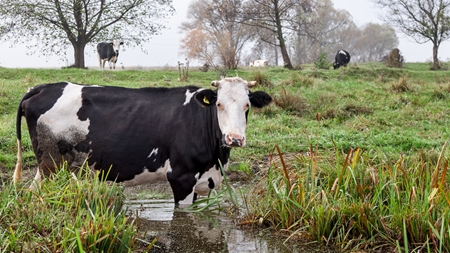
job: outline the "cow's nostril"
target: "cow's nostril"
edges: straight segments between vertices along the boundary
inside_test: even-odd
[[[245,145],[244,138],[243,136],[233,135],[227,135],[226,137],[226,141],[227,145],[234,147],[240,147]]]

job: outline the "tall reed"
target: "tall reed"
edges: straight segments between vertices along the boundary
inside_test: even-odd
[[[45,179],[37,190],[31,190],[25,185],[15,185],[11,184],[3,185],[0,197],[0,246],[1,252],[131,252],[136,239],[136,225],[126,217],[122,208],[124,200],[123,189],[115,184],[111,184],[98,180],[98,173],[91,173],[87,167],[76,174],[69,172],[65,164],[56,174],[52,175],[49,179]]]
[[[374,165],[370,163],[370,157],[359,148],[349,149],[347,153],[342,154],[336,151],[336,158],[322,157],[312,148],[307,152],[286,157],[277,145],[266,176],[252,192],[253,196],[248,198],[258,200],[249,203],[249,217],[253,217],[255,223],[265,223],[278,229],[289,231],[292,236],[299,236],[339,247],[346,250],[354,249],[378,250],[395,248],[400,252],[417,252],[427,250],[433,252],[450,252],[450,201],[448,180],[446,176],[448,168],[448,159],[443,158],[444,146],[439,159],[435,163],[421,159],[405,160],[402,156],[395,162],[385,162]]]

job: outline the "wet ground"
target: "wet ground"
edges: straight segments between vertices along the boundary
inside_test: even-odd
[[[305,244],[283,243],[286,238],[278,236],[266,229],[251,230],[237,225],[231,216],[224,211],[204,211],[196,212],[188,211],[175,207],[172,199],[167,197],[162,199],[141,198],[145,195],[149,195],[144,193],[137,197],[127,200],[126,205],[130,214],[138,218],[138,229],[142,238],[146,241],[151,242],[156,236],[157,242],[149,252],[203,252],[207,253],[220,252],[237,252],[241,253],[272,252],[276,253],[299,252],[305,253],[320,252],[331,252],[329,250]],[[140,190],[135,191],[138,195]]]

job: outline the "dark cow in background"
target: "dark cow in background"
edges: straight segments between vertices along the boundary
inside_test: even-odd
[[[55,171],[55,167],[66,161],[72,170],[79,168],[86,160],[92,169],[103,171],[107,174],[107,180],[122,182],[127,186],[150,183],[160,180],[168,180],[172,188],[176,204],[192,204],[198,195],[207,195],[211,189],[218,187],[223,178],[220,167],[227,168],[231,147],[244,147],[247,141],[245,133],[250,105],[260,108],[269,104],[273,98],[263,91],[250,92],[249,88],[255,85],[255,81],[249,82],[237,77],[212,82],[215,90],[199,88],[193,86],[173,88],[149,88],[133,89],[118,87],[89,86],[64,82],[36,86],[26,93],[20,102],[17,114],[18,159],[14,176],[15,181],[20,180],[22,163],[21,144],[21,117],[25,116],[38,166],[36,181],[40,181],[42,172],[45,176]]]
[[[345,50],[339,50],[336,54],[335,58],[335,62],[333,64],[334,69],[336,69],[340,67],[341,66],[347,66],[347,65],[350,61],[350,54]]]
[[[115,66],[118,59],[120,47],[124,43],[118,40],[112,40],[114,41],[110,43],[104,42],[98,43],[97,48],[99,63],[101,69],[103,70],[106,62],[108,60],[110,69],[115,69]]]

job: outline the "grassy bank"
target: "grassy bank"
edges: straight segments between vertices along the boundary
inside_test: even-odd
[[[38,190],[31,190],[25,185],[15,185],[8,183],[2,186],[0,198],[0,252],[130,252],[137,248],[136,237],[137,229],[135,224],[127,218],[122,208],[124,198],[123,189],[114,184],[109,184],[96,180],[96,176],[89,174],[72,174],[63,167],[59,172],[52,176],[52,180],[45,180]]]
[[[257,88],[266,91],[276,99],[273,104],[261,110],[253,109],[249,115],[247,132],[248,146],[242,149],[233,149],[231,156],[231,170],[243,170],[249,177],[260,178],[253,194],[247,195],[248,210],[247,223],[262,223],[288,232],[293,238],[300,237],[324,242],[345,249],[394,249],[404,252],[421,249],[427,251],[449,251],[450,229],[448,225],[449,213],[447,163],[449,149],[444,146],[450,135],[450,79],[448,71],[429,71],[429,64],[409,63],[402,69],[390,69],[376,63],[366,64],[355,64],[336,70],[320,70],[308,65],[298,72],[276,67],[257,69],[244,68],[227,74],[260,82]],[[210,81],[218,79],[221,73],[191,70],[187,82],[181,82],[179,72],[175,69],[139,71],[105,71],[66,69],[62,70],[30,69],[0,69],[0,160],[1,178],[8,181],[14,168],[16,150],[15,123],[16,107],[23,93],[35,84],[63,81],[92,84],[137,87],[197,85],[210,88]],[[32,168],[36,163],[24,123],[23,133],[25,164]]]
[[[448,159],[440,156],[437,162],[432,161],[424,156],[413,159],[401,156],[394,162],[385,161],[375,165],[370,155],[366,154],[360,149],[350,149],[345,155],[338,150],[335,157],[330,157],[311,147],[311,152],[292,154],[288,158],[277,149],[272,157],[270,168],[266,171],[252,192],[246,196],[249,208],[243,224],[262,224],[287,233],[288,238],[295,239],[318,241],[342,251],[375,252],[450,252],[450,205],[448,171]]]

